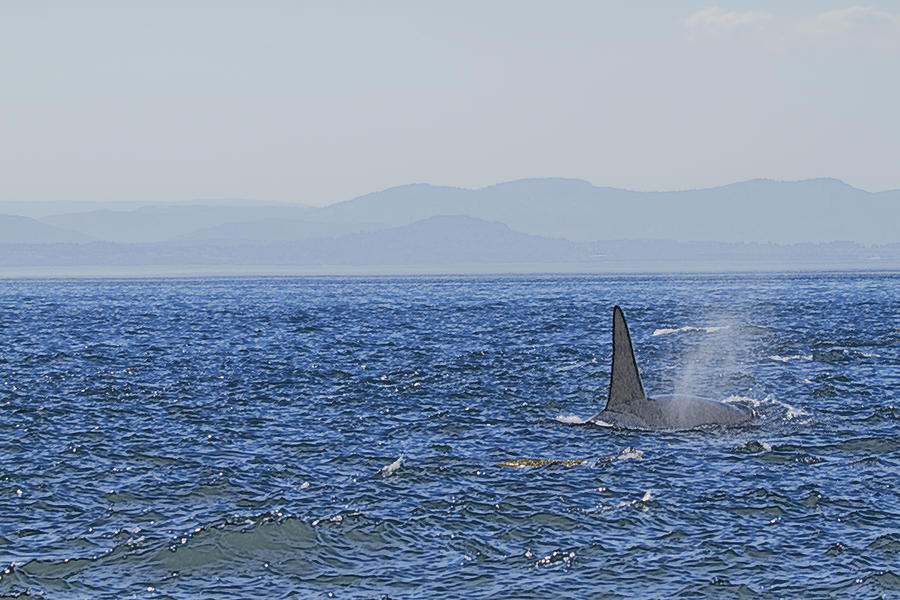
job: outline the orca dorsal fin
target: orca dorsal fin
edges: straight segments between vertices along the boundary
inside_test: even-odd
[[[627,325],[622,311],[619,306],[615,306],[613,312],[613,353],[609,392],[606,410],[611,410],[619,412],[628,412],[627,408],[633,404],[645,401],[646,397],[638,370]]]

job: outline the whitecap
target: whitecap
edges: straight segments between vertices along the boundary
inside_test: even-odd
[[[638,507],[645,512],[649,508],[644,504],[652,500],[652,489],[646,491],[639,501],[636,499],[629,501],[624,500],[614,505],[607,505],[599,504],[595,510],[601,512],[606,512],[631,506],[634,507]],[[642,504],[644,506],[638,506]]]
[[[587,423],[589,419],[584,419],[575,415],[559,415],[555,417],[555,420],[561,423],[570,424],[582,424]]]
[[[720,331],[732,327],[729,325],[725,325],[723,326],[715,326],[701,327],[687,326],[679,328],[662,328],[654,330],[651,336],[657,336],[678,333],[694,331],[709,333]]]
[[[727,403],[740,403],[749,404],[757,408],[761,403],[761,401],[747,396],[732,395],[722,400],[722,402]]]
[[[786,411],[785,418],[789,420],[797,417],[808,416],[808,412],[775,398],[771,395],[766,396],[763,400],[759,400],[746,396],[732,395],[721,401],[725,403],[739,403],[749,405],[757,409],[764,404],[778,406]]]
[[[621,451],[615,458],[617,460],[642,459],[644,453],[640,450],[630,446]]]
[[[801,409],[792,406],[786,403],[780,402],[778,403],[787,409],[786,419],[791,419],[802,416],[806,416],[809,414],[807,412]]]
[[[379,472],[384,478],[388,477],[392,475],[398,470],[399,470],[403,463],[403,458],[402,456],[390,464],[382,468]]]
[[[802,416],[807,416],[809,413],[801,409],[787,403],[779,400],[770,395],[764,398],[763,402],[777,406],[786,410],[786,418],[791,419]]]
[[[766,358],[774,361],[786,363],[793,360],[806,360],[808,361],[813,359],[813,356],[810,354],[798,354],[789,356],[771,355]]]
[[[748,397],[732,395],[722,401],[725,402],[739,402],[749,404],[756,408],[766,404],[776,406],[786,411],[785,419],[793,419],[802,416],[807,416],[809,413],[801,409],[775,398],[771,395],[766,396],[763,400],[758,400]]]
[[[553,419],[560,423],[577,425],[588,424],[595,425],[601,427],[611,428],[615,425],[603,421],[591,418],[583,418],[576,415],[558,415]]]

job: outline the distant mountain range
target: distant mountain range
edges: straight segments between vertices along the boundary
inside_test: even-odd
[[[897,224],[900,214],[900,189],[872,194],[834,179],[820,179],[792,182],[753,180],[710,189],[668,192],[641,192],[594,186],[585,181],[561,179],[516,180],[477,190],[417,185],[393,188],[321,209],[328,219],[343,222],[366,221],[398,225],[441,214],[461,214],[505,223],[517,231],[551,237],[562,237],[575,241],[652,238],[681,241],[757,242],[790,243],[845,240],[863,243],[888,243],[900,240]]]
[[[791,182],[753,180],[710,189],[672,192],[639,192],[594,186],[584,181],[561,179],[519,180],[476,190],[426,185],[400,186],[321,208],[230,199],[139,206],[122,202],[108,208],[82,203],[83,211],[48,214],[54,207],[0,202],[0,210],[33,216],[0,214],[0,266],[154,265],[345,265],[582,264],[600,270],[604,264],[672,267],[697,265],[710,267],[847,266],[881,268],[900,268],[900,190],[870,193],[829,178]]]
[[[64,228],[57,227],[31,218],[15,215],[0,214],[0,243],[8,244],[23,243],[49,243],[82,242],[91,241],[91,237],[83,233]]]

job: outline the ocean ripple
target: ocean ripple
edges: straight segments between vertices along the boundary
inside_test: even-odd
[[[898,416],[900,276],[880,273],[723,275],[432,277],[91,280],[6,280],[0,290],[0,595],[54,598],[333,597],[343,598],[752,597],[894,597],[898,593],[900,428]],[[656,393],[692,393],[750,406],[757,417],[746,427],[677,432],[636,432],[583,424],[603,406],[610,366],[610,308],[625,305],[646,387]]]

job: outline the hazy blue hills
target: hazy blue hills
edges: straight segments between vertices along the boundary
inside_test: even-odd
[[[204,243],[186,242],[127,244],[100,242],[85,244],[0,244],[0,266],[134,265],[428,265],[477,263],[560,262],[590,259],[590,247],[566,240],[543,238],[513,231],[505,225],[462,216],[438,216],[400,227],[305,240],[265,244],[213,241]]]
[[[194,230],[177,237],[177,241],[254,243],[259,244],[317,239],[380,229],[380,225],[361,223],[339,223],[270,218],[261,220],[233,222]]]
[[[98,201],[72,200],[42,201],[0,200],[0,214],[8,214],[32,217],[38,219],[50,216],[75,213],[87,213],[107,210],[121,212],[134,211],[151,205],[158,207],[169,206],[173,207],[184,206],[223,206],[260,207],[285,205],[281,203],[242,198],[199,198],[186,201],[153,203],[134,201]]]
[[[230,202],[226,204],[165,204],[145,206],[130,210],[101,210],[53,215],[41,218],[42,222],[55,226],[82,232],[86,235],[98,240],[128,243],[159,242],[180,239],[193,233],[228,224],[252,222],[266,218],[276,220],[301,220],[315,213],[315,208],[287,205],[235,205]]]
[[[753,180],[710,189],[667,192],[641,192],[594,186],[585,181],[560,179],[515,180],[477,190],[418,185],[393,188],[320,209],[324,220],[348,221],[357,218],[397,225],[439,214],[464,214],[482,219],[500,221],[519,231],[550,237],[562,237],[576,241],[653,238],[681,241],[767,242],[788,243],[845,240],[863,243],[885,243],[897,241],[900,236],[895,223],[900,222],[900,191],[869,193],[831,178],[792,182]]]
[[[475,190],[419,184],[396,187],[325,207],[269,203],[237,199],[136,206],[122,202],[107,208],[47,215],[38,219],[12,215],[0,216],[0,267],[169,265],[317,266],[562,264],[587,270],[619,269],[768,268],[900,268],[900,190],[872,194],[830,178],[790,182],[754,180],[709,189],[668,192],[641,192],[594,186],[585,181],[566,179],[531,179],[504,183]]]
[[[466,216],[432,216],[405,226],[345,236],[321,247],[326,251],[322,258],[335,260],[343,264],[440,264],[542,262],[551,263],[584,260],[589,258],[588,248],[565,239],[552,239],[516,232],[503,223],[486,221]]]
[[[68,267],[118,268],[165,267],[183,271],[185,267],[226,267],[242,272],[266,272],[274,268],[339,268],[354,267],[363,272],[378,267],[399,272],[411,269],[445,272],[525,270],[540,271],[707,270],[813,268],[900,269],[900,244],[869,246],[848,242],[824,244],[795,244],[791,245],[703,242],[686,243],[667,240],[632,240],[580,242],[536,236],[514,231],[504,224],[462,216],[437,216],[399,227],[297,241],[263,243],[214,240],[127,244],[109,242],[0,244],[0,268],[21,268]]]
[[[208,201],[97,210],[43,216],[42,223],[82,233],[92,239],[130,243],[216,238],[264,242],[309,239],[315,237],[406,225],[429,217],[452,214],[505,223],[515,231],[546,237],[583,241],[610,239],[667,239],[677,241],[766,242],[784,243],[850,241],[866,244],[900,241],[900,190],[871,193],[830,178],[790,182],[759,179],[708,189],[665,192],[642,192],[595,186],[585,181],[566,179],[530,179],[499,184],[476,190],[420,184],[396,187],[325,207],[256,203],[239,200]],[[304,227],[301,223],[318,223],[319,227]],[[293,229],[281,224],[289,222],[298,223]]]
[[[91,238],[83,233],[53,226],[25,216],[0,214],[0,243],[51,243],[74,242],[89,242]]]

